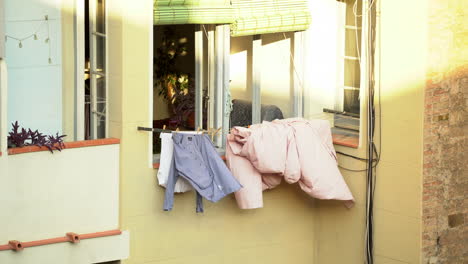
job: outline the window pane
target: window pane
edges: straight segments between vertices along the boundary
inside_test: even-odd
[[[293,55],[293,43],[294,33],[278,33],[276,34],[268,34],[262,35],[262,50],[263,54],[268,54],[268,59],[264,60],[261,66],[261,101],[262,107],[261,115],[262,121],[271,121],[275,119],[287,118],[294,117],[294,99],[293,95],[294,91],[294,81],[295,73],[301,69],[294,69],[292,63],[291,58]]]
[[[165,128],[169,130],[195,130],[195,44],[194,33],[195,29],[194,25],[173,25],[169,26],[153,26],[154,46],[154,62],[153,83],[154,87],[153,102],[153,128]],[[159,137],[160,133],[153,133],[153,153],[158,154],[161,150],[161,141]]]
[[[97,0],[96,5],[96,30],[97,32],[105,34],[106,33],[105,26],[105,14],[106,16],[105,9],[105,0]]]
[[[106,136],[106,118],[107,114],[106,103],[107,99],[106,92],[106,79],[103,77],[97,76],[96,85],[97,85],[96,90],[97,95],[96,106],[97,124],[97,138],[105,138]]]
[[[95,37],[96,41],[96,71],[99,73],[105,73],[106,71],[106,39],[98,36]]]
[[[359,114],[360,112],[359,94],[359,90],[351,90],[345,89],[344,94],[344,109],[342,109],[346,112],[349,112]]]
[[[361,17],[359,17],[362,14],[362,1],[360,0],[345,0],[346,6],[346,25],[348,25],[355,26],[357,21],[357,26],[361,28]],[[356,1],[356,14],[359,16],[355,17],[353,10],[353,8]]]
[[[251,53],[252,47],[252,36],[245,36],[241,37],[235,37],[231,38],[230,65],[230,89],[233,105],[232,111],[230,117],[230,126],[249,126],[252,122],[252,87],[251,83],[252,77],[252,57]]]
[[[346,56],[357,57],[360,55],[361,49],[360,51],[361,30],[357,30],[357,33],[355,29],[346,29],[345,42],[345,54]],[[356,43],[356,34],[357,36],[358,43]]]
[[[345,86],[360,88],[360,72],[359,61],[357,60],[350,60],[346,59],[345,62],[345,78],[344,80]]]

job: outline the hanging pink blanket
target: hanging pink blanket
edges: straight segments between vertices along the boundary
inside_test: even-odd
[[[354,199],[337,166],[336,153],[333,146],[329,122],[325,120],[314,120],[310,121],[298,118],[291,118],[254,125],[249,128],[239,127],[233,127],[227,138],[226,158],[228,166],[233,174],[239,181],[243,187],[235,195],[238,205],[242,209],[251,209],[263,207],[263,190],[271,189],[280,184],[283,178],[290,184],[298,182],[302,190],[314,198],[343,200],[349,209],[354,205]]]

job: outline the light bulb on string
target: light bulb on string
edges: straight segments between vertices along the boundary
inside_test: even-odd
[[[45,43],[49,43],[49,38],[46,38],[45,41]]]
[[[38,38],[37,34],[34,34],[34,40],[38,40]]]
[[[19,48],[22,48],[23,46],[21,40],[19,43]]]

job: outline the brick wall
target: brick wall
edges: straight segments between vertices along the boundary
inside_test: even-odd
[[[468,137],[468,114],[467,110],[468,94],[468,61],[466,44],[468,40],[465,14],[468,7],[465,0],[438,1],[430,0],[429,11],[428,46],[428,67],[427,84],[425,94],[424,149],[423,190],[423,224],[422,245],[423,263],[458,263],[463,264],[468,263],[468,151],[466,148]]]

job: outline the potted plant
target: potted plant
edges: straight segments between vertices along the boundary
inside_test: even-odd
[[[7,137],[8,148],[17,148],[27,146],[31,146],[46,147],[52,154],[54,149],[55,150],[61,151],[65,146],[63,139],[67,135],[59,135],[58,132],[55,136],[53,135],[44,135],[37,130],[33,131],[30,129],[21,128],[17,121],[14,123],[12,123],[12,129],[9,133]]]

